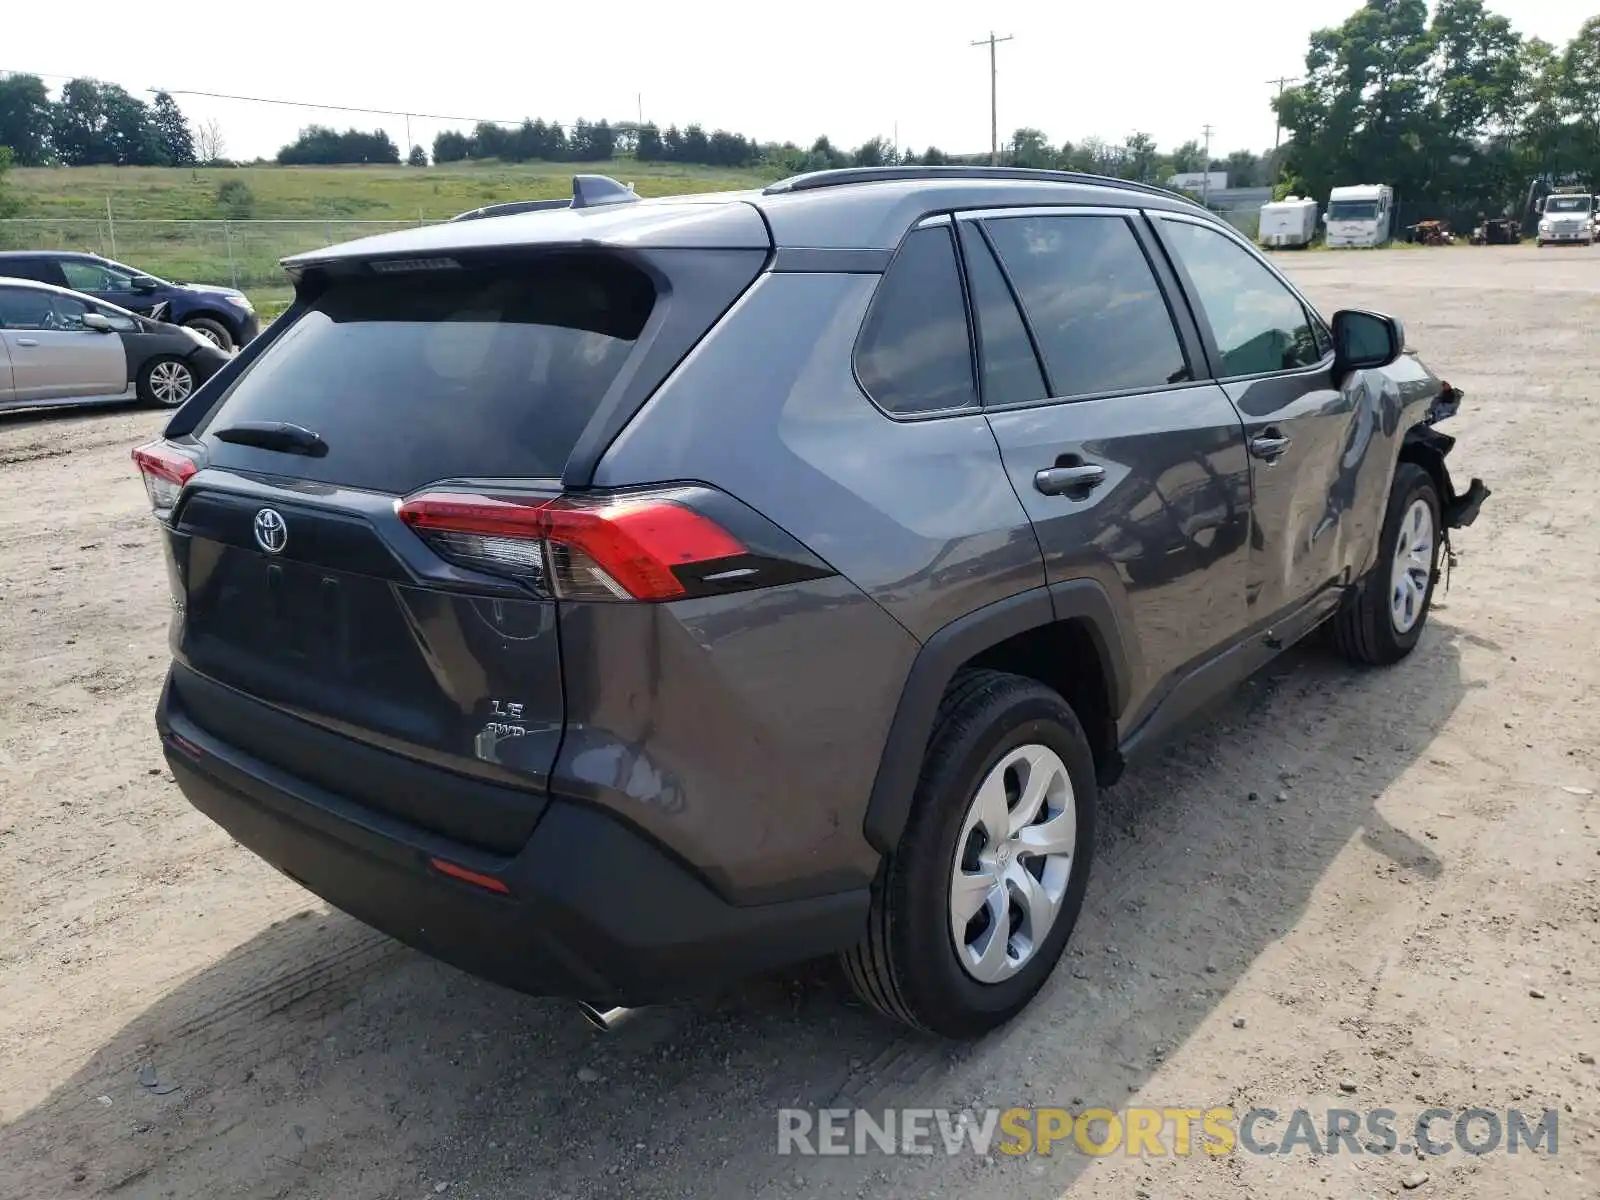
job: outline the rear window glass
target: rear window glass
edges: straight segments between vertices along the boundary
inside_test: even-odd
[[[244,422],[287,421],[317,432],[330,448],[322,459],[207,440],[215,463],[400,494],[451,476],[558,476],[604,394],[618,376],[655,303],[655,291],[646,275],[612,258],[565,255],[493,270],[434,270],[337,280],[244,374],[207,423],[202,435]]]

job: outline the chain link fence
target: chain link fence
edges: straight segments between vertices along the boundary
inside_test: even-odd
[[[240,288],[269,310],[286,304],[288,282],[278,261],[287,256],[370,235],[418,226],[419,221],[327,220],[135,220],[67,218],[16,218],[0,220],[0,250],[69,250],[96,253],[151,274],[180,282],[206,283]]]

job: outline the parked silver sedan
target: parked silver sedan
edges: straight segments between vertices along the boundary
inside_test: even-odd
[[[0,278],[0,411],[32,407],[110,403],[135,399],[154,405],[177,407],[229,360],[229,355],[197,332],[138,315],[99,300],[55,286],[28,280]]]

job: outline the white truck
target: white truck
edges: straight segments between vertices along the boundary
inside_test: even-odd
[[[1593,195],[1558,190],[1547,197],[1539,221],[1536,240],[1539,247],[1554,243],[1574,243],[1591,246],[1595,236],[1594,220],[1595,208]]]
[[[1328,207],[1323,219],[1326,227],[1326,244],[1330,247],[1371,247],[1384,245],[1390,240],[1394,206],[1394,192],[1388,185],[1370,184],[1331,188]]]
[[[1281,200],[1262,205],[1259,216],[1258,239],[1261,245],[1273,248],[1300,248],[1309,245],[1314,239],[1317,227],[1317,206],[1314,200],[1291,195]]]

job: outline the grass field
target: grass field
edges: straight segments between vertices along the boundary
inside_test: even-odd
[[[131,168],[105,167],[16,169],[7,176],[7,187],[21,203],[19,218],[105,218],[108,197],[114,219],[221,219],[235,215],[261,219],[363,219],[399,221],[438,220],[484,204],[501,200],[569,196],[574,173],[601,173],[635,183],[640,195],[652,196],[759,186],[776,177],[771,173],[618,161],[595,164],[454,164],[442,167],[349,167]],[[244,183],[255,200],[248,213],[227,212],[217,202],[218,187],[230,179]]]
[[[7,176],[8,189],[22,204],[14,220],[0,221],[0,249],[53,248],[97,252],[168,279],[236,285],[246,291],[265,316],[277,315],[290,297],[279,262],[285,256],[384,231],[440,220],[497,200],[567,197],[573,173],[606,173],[633,184],[643,197],[760,186],[774,177],[771,173],[615,161],[597,164],[464,164],[445,167],[251,167],[212,169],[121,168],[111,167],[16,169]],[[226,181],[242,181],[252,197],[247,220],[220,207],[217,192]]]

